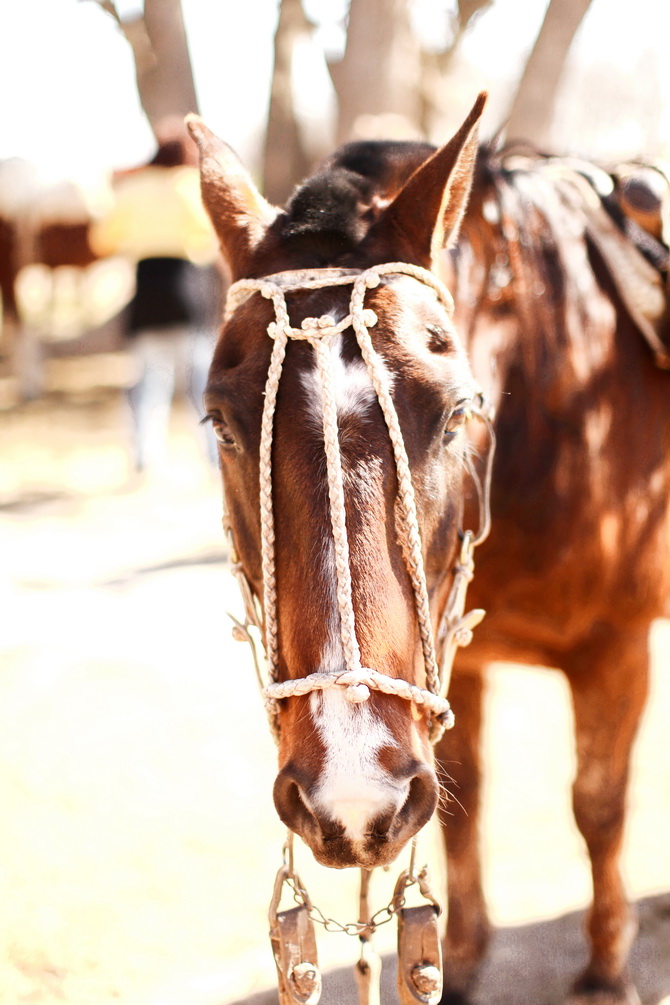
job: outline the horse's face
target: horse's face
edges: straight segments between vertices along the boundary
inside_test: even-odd
[[[282,819],[309,842],[318,858],[330,864],[375,864],[392,859],[407,838],[430,818],[438,795],[424,718],[404,699],[373,693],[365,704],[351,705],[339,688],[284,700],[280,712],[280,773],[275,786],[275,803]],[[378,319],[372,334],[392,389],[412,472],[429,587],[436,615],[442,601],[457,532],[464,447],[463,416],[474,390],[467,363],[457,342],[449,336],[446,312],[431,291],[408,277],[395,277],[368,297]],[[290,344],[284,366],[274,423],[273,492],[279,637],[279,678],[287,679],[345,668],[336,593],[335,551],[330,523],[319,379],[311,346]],[[425,674],[413,593],[403,554],[404,529],[398,525],[396,471],[387,427],[352,332],[334,338],[330,348],[334,370],[356,627],[363,665],[425,687]],[[259,496],[259,449],[263,390],[270,360],[271,341],[265,332],[273,314],[258,296],[237,313],[224,329],[211,372],[205,403],[221,442],[221,463],[233,533],[242,562],[258,596],[262,596]],[[347,294],[324,291],[294,298],[293,324],[314,313],[347,314]]]
[[[280,701],[279,773],[274,787],[275,803],[281,819],[310,845],[317,859],[328,866],[375,866],[390,862],[433,813],[438,795],[425,716],[404,698],[373,691],[366,702],[352,705],[339,687]],[[390,386],[411,468],[432,618],[435,624],[446,601],[461,509],[465,415],[476,388],[445,307],[429,287],[408,276],[392,275],[367,294],[365,306],[374,310],[378,320],[369,331]],[[396,468],[387,425],[351,328],[332,338],[329,349],[334,378],[356,636],[363,666],[423,687],[427,686],[414,594],[407,566],[406,532],[399,512]],[[337,577],[324,449],[320,379],[311,345],[292,341],[287,348],[274,417],[272,468],[278,637],[277,672],[280,681],[346,668],[337,598]],[[241,564],[257,596],[263,597],[259,460],[264,392],[273,344],[266,330],[275,317],[271,304],[256,293],[236,310],[224,327],[212,365],[205,404],[220,443],[221,468],[232,530]],[[231,183],[227,155],[200,123],[192,127],[203,156],[203,193],[237,277],[271,273],[287,266],[280,242],[286,218],[276,216],[244,178],[244,187]],[[361,262],[399,260],[428,265],[436,228],[455,229],[467,194],[466,176],[451,220],[444,206],[444,190],[474,148],[474,118],[462,132],[458,149],[442,148],[448,172],[434,192],[435,218],[420,250],[410,236],[390,248],[388,234],[397,234],[403,201],[413,205],[404,188],[395,217],[382,216],[357,251]],[[328,313],[337,321],[349,313],[350,287],[287,294],[291,325]],[[214,156],[221,170],[217,186],[208,192]],[[241,238],[241,198],[250,219]],[[431,188],[423,178],[420,191]]]

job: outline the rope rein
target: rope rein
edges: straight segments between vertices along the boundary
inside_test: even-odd
[[[264,628],[251,588],[237,558],[227,513],[223,517],[232,547],[233,568],[242,589],[246,615],[245,625],[236,621],[236,636],[254,644],[248,627],[257,627],[264,642],[270,682],[261,687],[274,738],[279,740],[279,700],[333,687],[342,688],[350,703],[366,702],[372,689],[396,695],[423,707],[428,715],[430,739],[435,743],[455,721],[446,697],[450,664],[443,658],[443,671],[440,675],[432,626],[415,497],[408,458],[384,365],[373,346],[369,331],[378,321],[375,312],[364,307],[365,292],[378,286],[382,276],[396,274],[407,275],[431,288],[451,316],[454,304],[450,293],[433,274],[417,266],[398,262],[378,265],[366,270],[321,269],[281,273],[258,279],[243,279],[229,289],[225,314],[226,320],[256,291],[273,303],[275,317],[266,330],[274,342],[265,386],[260,445],[260,509]],[[321,393],[323,430],[341,638],[346,667],[340,671],[310,673],[307,677],[278,681],[278,624],[275,556],[275,531],[272,492],[272,443],[277,394],[289,339],[308,341],[315,353]],[[426,689],[362,666],[354,613],[342,467],[330,346],[335,336],[352,327],[388,430],[396,467],[399,523],[403,536],[403,552],[412,586],[426,674]],[[465,594],[473,569],[472,551],[488,532],[488,501],[493,434],[488,415],[476,408],[472,411],[486,422],[491,442],[483,489],[477,481],[480,507],[480,526],[477,537],[466,531],[447,606],[437,637],[444,655],[471,640],[471,628],[483,617],[484,611],[472,611],[463,617]],[[352,290],[348,315],[336,323],[331,315],[304,319],[300,328],[291,327],[285,293],[351,284]]]

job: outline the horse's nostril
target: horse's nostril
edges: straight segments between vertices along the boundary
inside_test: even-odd
[[[436,808],[439,795],[439,787],[435,773],[428,765],[421,765],[411,779],[407,797],[397,816],[398,821],[404,824],[410,822],[416,832],[425,825],[432,816]]]
[[[399,839],[406,840],[422,827],[431,817],[437,804],[438,796],[438,786],[436,777],[432,769],[426,765],[421,765],[416,762],[411,766],[414,774],[410,776],[406,798],[402,804],[391,809],[371,822],[371,826],[366,835],[370,839],[379,843],[388,843]]]
[[[395,809],[387,813],[373,821],[372,827],[369,833],[370,837],[376,840],[384,841],[388,839],[390,828],[397,816],[397,812]]]
[[[288,827],[297,833],[302,833],[306,825],[314,819],[312,814],[303,798],[301,789],[298,782],[291,772],[284,769],[278,775],[275,781],[273,795],[276,809],[281,820]]]

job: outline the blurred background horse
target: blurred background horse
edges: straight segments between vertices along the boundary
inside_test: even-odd
[[[491,538],[482,547],[472,588],[474,601],[489,612],[470,647],[458,659],[450,693],[459,725],[440,750],[457,803],[444,823],[449,853],[450,910],[447,934],[447,975],[454,1002],[464,995],[488,933],[478,858],[479,761],[483,667],[494,659],[560,668],[567,677],[573,702],[577,755],[572,807],[591,859],[594,898],[588,922],[592,957],[574,989],[573,1002],[626,1003],[639,1001],[627,975],[626,958],[637,925],[626,901],[618,866],[624,823],[630,752],[648,691],[649,629],[653,619],[668,615],[670,595],[670,323],[668,310],[667,181],[640,167],[609,174],[585,163],[540,156],[529,151],[482,150],[470,207],[451,263],[457,304],[470,304],[458,320],[476,372],[497,407],[498,451],[494,467]]]

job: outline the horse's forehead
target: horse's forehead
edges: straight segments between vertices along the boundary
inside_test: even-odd
[[[366,294],[363,306],[373,308],[377,319],[371,331],[373,338],[384,335],[383,349],[392,355],[395,347],[416,336],[417,331],[445,313],[437,297],[430,288],[410,277],[396,275],[382,278],[380,285]],[[256,293],[247,300],[224,327],[221,342],[230,349],[235,348],[238,355],[269,356],[272,347],[267,327],[278,318],[272,302]],[[290,324],[298,329],[306,318],[331,317],[335,323],[341,322],[351,311],[352,286],[348,284],[343,286],[328,286],[315,290],[289,290],[284,294]],[[344,354],[357,354],[353,337],[345,342]],[[308,357],[301,354],[299,358],[305,361]]]

